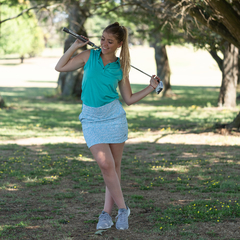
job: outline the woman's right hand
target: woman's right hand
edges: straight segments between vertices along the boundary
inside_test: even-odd
[[[81,37],[87,40],[86,42],[81,41],[80,39],[76,39],[76,40],[73,44],[74,47],[79,48],[80,48],[88,44],[89,41],[88,38],[85,37],[81,35]]]

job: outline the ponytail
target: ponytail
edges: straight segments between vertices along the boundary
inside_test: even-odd
[[[128,44],[128,32],[126,27],[122,26],[123,29],[125,33],[124,35],[125,35],[121,49],[120,56],[120,61],[123,73],[123,80],[125,80],[127,76],[128,77],[130,70],[130,54]]]
[[[120,62],[123,74],[123,80],[124,80],[128,77],[130,70],[131,65],[130,64],[130,56],[128,44],[128,32],[126,27],[122,26],[120,26],[118,22],[116,22],[106,27],[104,31],[113,34],[118,41],[119,42],[123,42],[120,53]]]

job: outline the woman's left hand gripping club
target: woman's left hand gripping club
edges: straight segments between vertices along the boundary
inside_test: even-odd
[[[159,77],[155,75],[152,75],[151,79],[150,80],[150,84],[155,90],[156,88],[157,87],[159,82],[161,81]]]

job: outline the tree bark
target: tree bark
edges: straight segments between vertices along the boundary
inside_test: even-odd
[[[238,57],[238,85],[240,85],[240,50],[238,49],[239,52]]]
[[[236,107],[236,92],[237,88],[238,72],[238,50],[234,45],[227,42],[225,44],[224,57],[222,71],[222,83],[219,96],[218,102],[218,106],[223,107]]]
[[[240,85],[240,51],[239,49],[238,62],[238,80],[237,84]],[[237,100],[240,100],[240,93],[237,97]]]
[[[239,29],[240,23],[240,18],[236,11],[233,8],[230,3],[229,3],[225,0],[206,0],[206,1],[212,8],[215,13],[218,14],[220,20],[229,31],[236,40],[240,41],[240,27]]]
[[[207,11],[202,11],[206,9],[200,5],[194,4],[192,7],[187,1],[177,0],[169,0],[174,3],[178,6],[183,10],[184,8],[189,10],[188,11],[189,15],[191,16],[199,22],[211,30],[215,32],[221,36],[227,41],[231,43],[240,48],[240,39],[236,39],[235,37],[230,30],[233,28],[229,29],[222,22],[215,20],[213,16],[215,14],[209,15],[208,16]],[[222,12],[219,13],[222,14]],[[236,26],[236,24],[233,25]]]
[[[229,123],[231,124],[226,125],[226,128],[229,129],[234,129],[235,128],[240,129],[240,111],[238,114],[233,121],[234,122]]]
[[[81,86],[83,74],[83,70],[82,68],[71,72],[62,72],[59,74],[58,83],[58,88],[57,86],[58,92],[62,94],[61,95],[65,97],[68,96],[76,96],[80,98],[81,96]],[[77,34],[87,36],[86,30],[84,28],[84,24],[88,16],[83,11],[82,12],[78,1],[72,1],[70,5],[68,5],[68,15],[69,29],[77,33]],[[67,36],[69,37],[65,40],[64,47],[64,52],[68,51],[67,50],[75,40],[75,38],[70,35]],[[80,52],[78,50],[74,55]],[[86,50],[85,46],[82,50]]]
[[[222,71],[223,63],[223,59],[220,58],[217,53],[216,50],[210,50],[209,52],[212,57],[216,62],[217,63],[220,70]]]
[[[155,51],[155,58],[157,69],[157,74],[160,78],[162,81],[164,85],[163,96],[170,97],[175,95],[172,90],[171,88],[170,79],[171,72],[168,58],[167,54],[166,45],[159,44],[159,42],[157,42],[153,44]]]

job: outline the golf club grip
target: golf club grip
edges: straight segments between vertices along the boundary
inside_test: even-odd
[[[80,40],[84,42],[88,41],[87,40],[79,35],[64,27],[63,30],[65,32]],[[88,44],[89,45],[92,47],[96,47],[95,44],[89,41]]]

